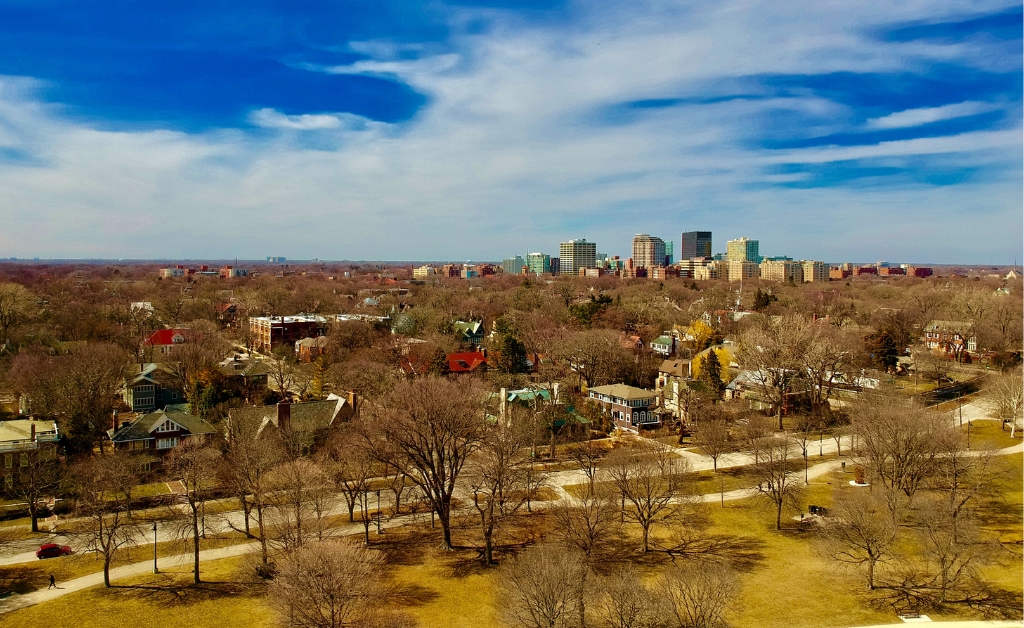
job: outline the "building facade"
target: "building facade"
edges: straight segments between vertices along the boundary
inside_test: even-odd
[[[658,266],[663,266],[665,262],[666,251],[665,250],[665,242],[660,238],[654,237],[647,234],[638,234],[634,236],[632,243],[632,257],[635,267],[648,269]]]
[[[752,261],[739,261],[731,260],[723,263],[719,268],[719,277],[723,277],[721,270],[725,269],[724,278],[731,282],[747,279],[755,279],[759,277],[759,265]]]
[[[693,231],[682,233],[682,243],[679,259],[686,260],[698,257],[705,257],[710,258],[712,255],[712,232],[708,231]]]
[[[816,261],[807,260],[800,262],[802,267],[803,282],[808,283],[828,282],[830,278],[830,269],[829,265],[821,261]]]
[[[762,260],[759,254],[759,241],[743,237],[727,241],[726,260],[731,261],[749,262],[758,263]]]
[[[570,275],[579,275],[579,268],[596,268],[596,243],[588,242],[583,238],[560,243],[559,274]]]
[[[326,330],[326,318],[321,316],[300,314],[293,316],[263,317],[250,317],[250,330],[253,337],[253,345],[256,350],[266,353],[271,352],[274,348],[283,344],[292,345],[297,341],[305,338],[323,336]]]
[[[609,385],[590,388],[588,392],[589,398],[600,403],[604,413],[610,414],[613,425],[618,428],[631,431],[638,431],[642,428],[649,428],[658,426],[661,422],[660,412],[657,403],[657,394],[653,391],[622,384]]]
[[[516,255],[516,256],[504,259],[502,262],[502,269],[505,274],[516,275],[522,274],[522,268],[528,265],[521,256]]]
[[[803,267],[801,263],[790,260],[765,260],[760,263],[759,270],[761,279],[768,281],[780,282],[791,281],[795,283],[799,283],[803,282]]]
[[[529,273],[535,275],[546,274],[552,271],[551,266],[551,257],[543,253],[530,253],[527,255],[526,264],[529,269]]]

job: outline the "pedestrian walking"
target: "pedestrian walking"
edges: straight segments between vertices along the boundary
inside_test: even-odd
[[[49,576],[49,583],[48,590],[52,588],[56,588],[55,578],[52,574],[50,575]]]

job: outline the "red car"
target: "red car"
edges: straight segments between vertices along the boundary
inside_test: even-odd
[[[35,552],[38,559],[58,557],[72,554],[73,550],[68,545],[62,546],[55,544],[44,544]]]

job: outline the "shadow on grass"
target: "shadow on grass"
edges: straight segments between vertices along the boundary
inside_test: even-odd
[[[140,584],[132,585],[114,584],[108,591],[116,597],[140,599],[158,605],[166,606],[178,604],[192,604],[215,600],[228,597],[235,597],[254,592],[257,587],[253,584],[231,581],[204,581],[199,584],[175,582],[169,580],[166,584]]]

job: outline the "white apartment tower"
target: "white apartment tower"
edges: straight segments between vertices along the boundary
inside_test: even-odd
[[[560,258],[559,274],[566,275],[579,275],[579,268],[596,268],[596,243],[588,242],[583,238],[560,243]]]

